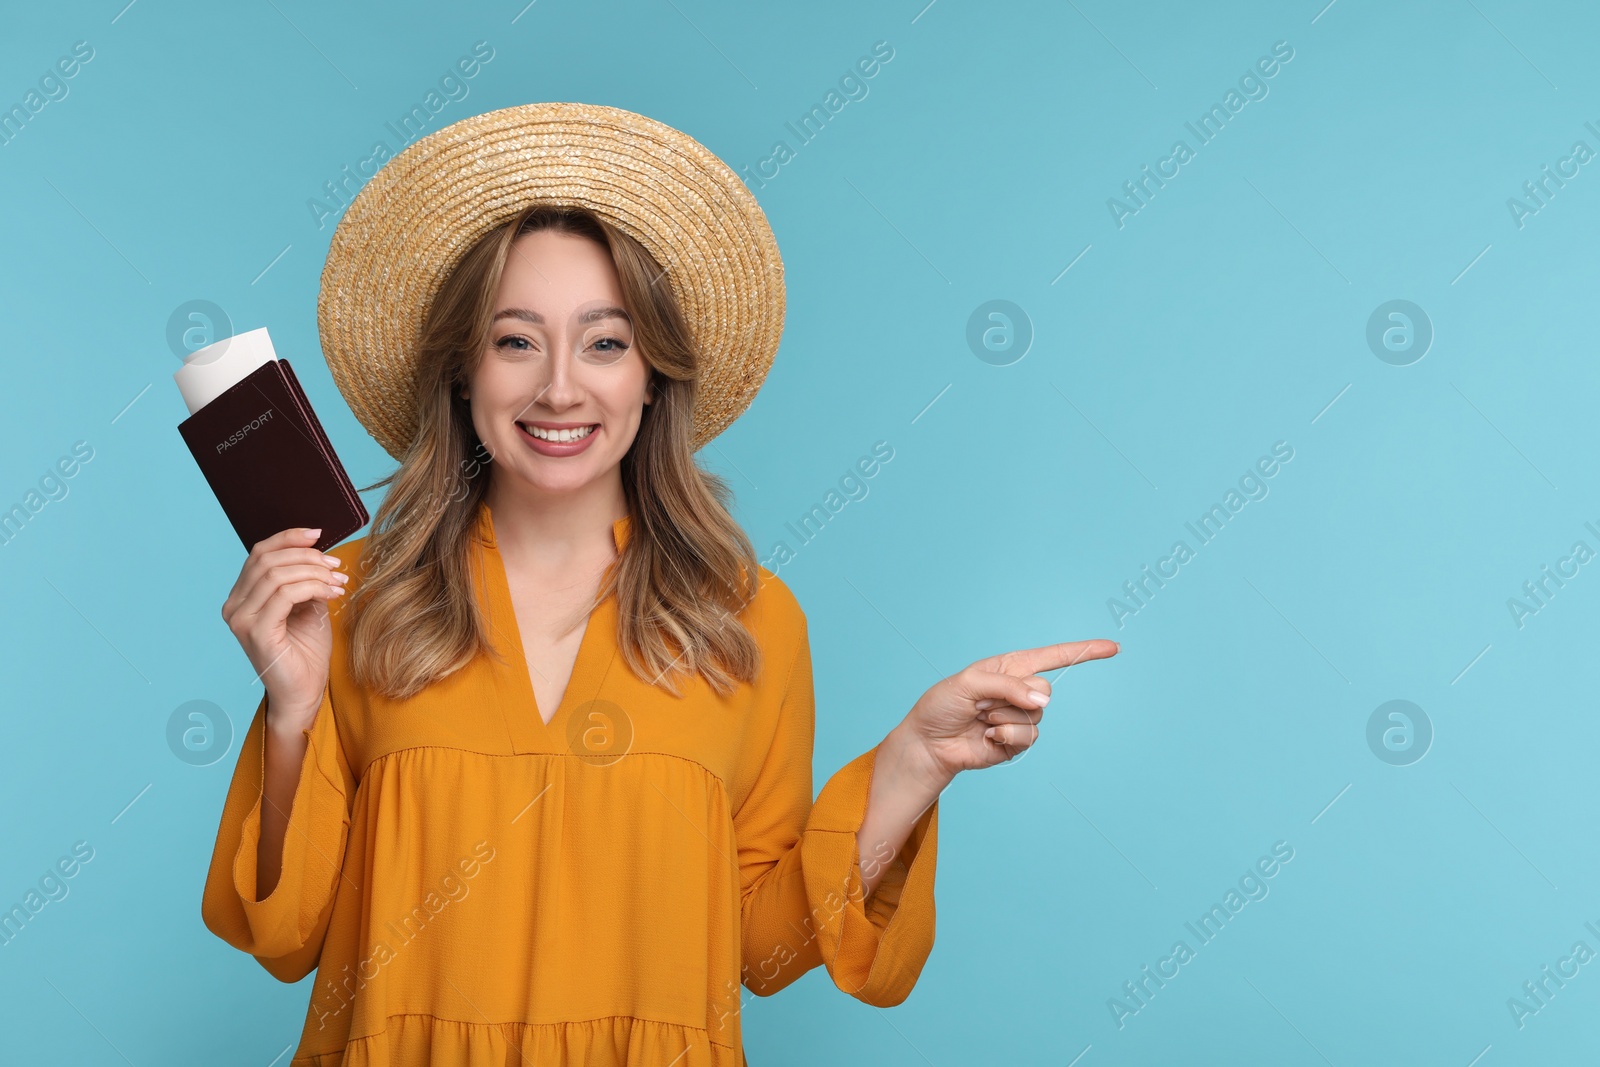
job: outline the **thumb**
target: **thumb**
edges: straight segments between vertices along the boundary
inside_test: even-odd
[[[1003,673],[987,671],[976,668],[969,668],[954,677],[959,693],[977,703],[979,711],[998,704],[1009,704],[1022,709],[1042,709],[1050,700],[1051,690],[1049,682],[1037,676],[1022,678]]]

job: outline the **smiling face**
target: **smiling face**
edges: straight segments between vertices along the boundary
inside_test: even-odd
[[[463,394],[470,400],[474,429],[493,457],[497,476],[517,484],[500,486],[501,490],[565,495],[606,478],[620,478],[619,465],[636,437],[645,404],[650,402],[650,366],[637,349],[632,325],[624,308],[620,282],[608,249],[587,238],[553,230],[541,230],[519,236],[512,245],[496,295],[488,342]]]

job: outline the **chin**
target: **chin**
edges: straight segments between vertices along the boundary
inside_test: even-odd
[[[597,462],[591,457],[583,456],[581,465],[574,465],[570,461],[536,456],[524,458],[517,466],[515,472],[519,480],[545,492],[557,493],[577,490],[593,481],[606,467],[604,462]],[[566,464],[559,467],[554,464]]]

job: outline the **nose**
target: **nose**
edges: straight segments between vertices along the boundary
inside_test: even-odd
[[[569,338],[564,338],[556,346],[549,359],[545,361],[545,380],[541,383],[538,395],[530,406],[542,405],[554,412],[564,411],[580,403],[584,397],[582,386],[576,379],[575,368],[574,342]]]

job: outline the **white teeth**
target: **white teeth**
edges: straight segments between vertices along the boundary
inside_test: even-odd
[[[540,439],[561,443],[579,440],[587,436],[593,431],[594,427],[589,426],[572,429],[556,430],[548,430],[527,424],[519,424],[532,435]]]

